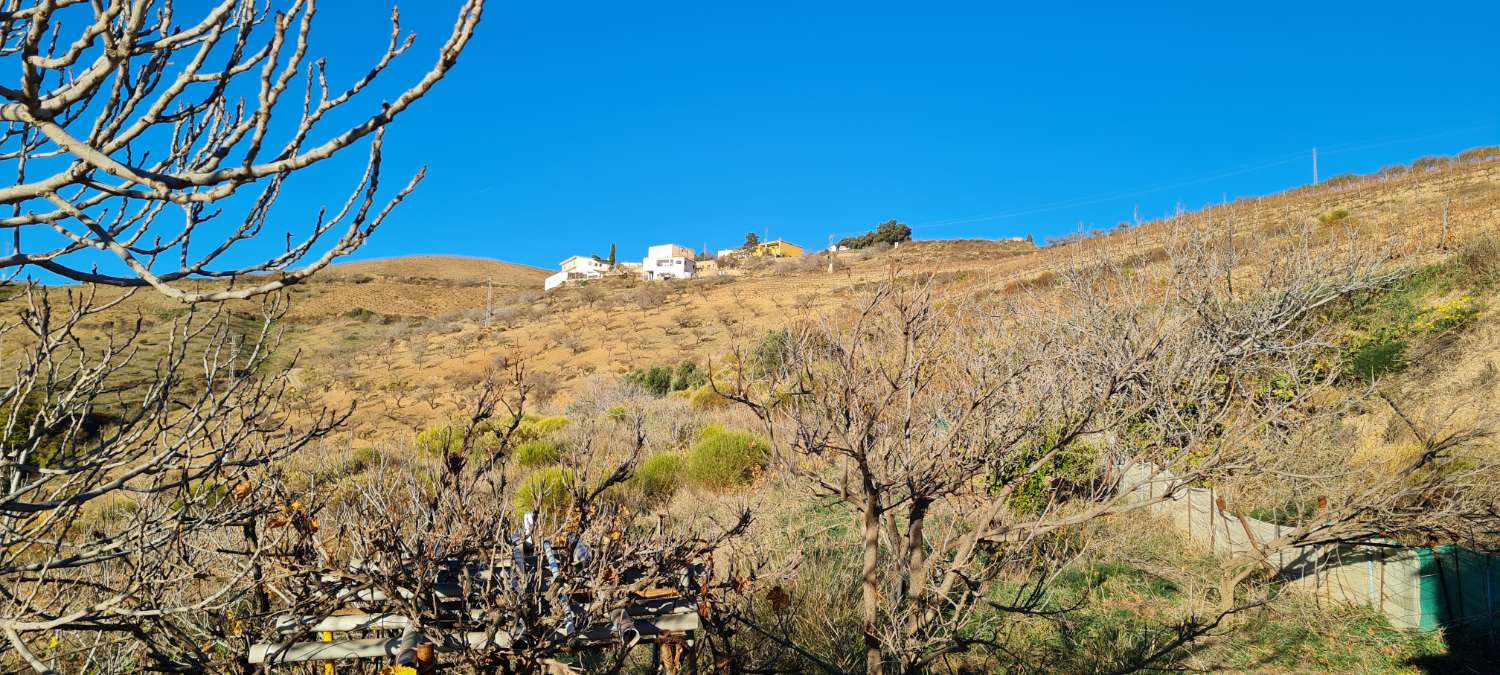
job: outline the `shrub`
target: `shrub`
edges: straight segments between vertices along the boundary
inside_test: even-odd
[[[1404,365],[1403,357],[1408,344],[1403,340],[1384,340],[1371,342],[1353,350],[1347,355],[1345,363],[1345,373],[1365,381],[1369,381],[1387,373],[1397,370]]]
[[[532,427],[537,434],[544,435],[553,433],[562,429],[569,424],[569,419],[565,416],[561,415],[538,418],[532,423]]]
[[[1342,221],[1348,218],[1350,214],[1347,210],[1341,209],[1337,209],[1321,214],[1318,218],[1321,223],[1325,225],[1331,225]]]
[[[706,378],[695,363],[689,360],[684,360],[674,367],[669,365],[656,365],[647,369],[637,368],[631,371],[625,376],[626,380],[635,384],[654,396],[661,397],[673,392],[686,391],[699,386],[706,382]]]
[[[722,407],[728,404],[729,400],[718,393],[714,389],[711,385],[706,384],[699,387],[693,391],[689,398],[690,405],[697,409],[709,409]]]
[[[379,464],[382,459],[382,455],[380,451],[372,447],[360,447],[353,450],[347,465],[350,474],[355,474],[360,473],[369,468]]]
[[[1075,439],[1058,450],[1051,459],[1032,471],[1031,467],[1047,453],[1058,446],[1060,428],[1048,425],[1035,437],[1026,441],[1006,458],[1005,465],[992,476],[996,488],[1019,481],[1007,502],[1016,513],[1029,514],[1038,513],[1049,505],[1055,497],[1065,498],[1078,491],[1077,487],[1087,485],[1095,476],[1095,468],[1099,453],[1094,446],[1080,439]]]
[[[676,391],[682,391],[695,388],[705,383],[706,379],[693,361],[685,360],[678,365],[671,382],[671,390]]]
[[[669,453],[662,453],[650,457],[641,463],[632,478],[633,486],[647,503],[656,503],[666,501],[681,487],[685,462],[680,455]]]
[[[532,468],[556,464],[561,458],[561,454],[556,444],[546,440],[537,439],[522,443],[515,448],[513,456],[517,464],[523,467]]]
[[[572,490],[576,482],[576,474],[571,470],[564,467],[554,466],[540,469],[528,475],[518,486],[513,499],[513,513],[519,519],[529,512],[538,511],[543,519],[550,520],[562,517],[572,506]]]
[[[700,436],[700,440],[688,454],[685,464],[687,474],[696,484],[709,489],[723,489],[746,485],[769,464],[769,443],[762,437],[750,433],[724,430],[716,425],[709,425]]]
[[[629,418],[630,408],[625,405],[617,405],[611,407],[604,412],[606,419],[615,422],[622,422]]]
[[[418,450],[424,453],[434,455],[457,454],[463,451],[465,440],[465,430],[451,425],[443,425],[425,429],[416,436],[415,443]],[[471,431],[475,435],[470,444],[470,450],[489,451],[498,447],[499,440],[495,434],[493,426],[486,424],[480,424]]]
[[[435,455],[456,454],[462,451],[463,441],[463,431],[448,425],[426,428],[416,436],[415,443],[419,451],[428,454]]]
[[[654,396],[660,397],[665,395],[671,391],[671,387],[673,372],[669,366],[655,366],[648,369],[636,368],[626,375],[626,380],[635,384]]]
[[[776,372],[785,367],[791,342],[790,332],[784,329],[769,332],[764,335],[750,357],[750,366],[751,374],[757,377],[762,377]]]
[[[1472,295],[1464,294],[1457,297],[1437,303],[1423,310],[1412,324],[1412,329],[1421,333],[1440,333],[1467,323],[1477,315],[1478,311]]]

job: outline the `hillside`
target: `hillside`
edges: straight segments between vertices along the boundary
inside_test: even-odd
[[[839,254],[830,275],[826,256],[755,262],[726,276],[662,284],[617,277],[543,293],[540,285],[549,271],[487,259],[450,256],[414,256],[338,264],[289,293],[284,354],[300,354],[294,380],[310,400],[340,407],[359,402],[348,433],[370,441],[402,437],[453,414],[454,394],[500,359],[524,359],[538,386],[533,402],[559,408],[592,382],[620,377],[633,369],[691,361],[714,368],[790,320],[831,314],[855,301],[863,290],[894,275],[931,275],[945,291],[995,295],[1045,287],[1061,267],[1100,257],[1146,268],[1164,258],[1164,243],[1185,228],[1208,228],[1239,239],[1281,241],[1308,235],[1328,240],[1354,240],[1404,266],[1436,258],[1478,235],[1500,229],[1500,160],[1491,153],[1470,153],[1463,159],[1432,161],[1259,198],[1246,199],[1128,228],[1096,233],[1042,249],[1023,242],[968,240],[910,242],[894,249],[869,249]],[[139,294],[92,324],[102,330],[124,313],[159,323],[181,314],[182,308],[155,294]],[[1484,363],[1461,358],[1453,368],[1483,373]],[[252,303],[237,303],[236,312],[255,313]],[[1263,263],[1247,252],[1249,267]]]
[[[345,263],[333,266],[309,283],[293,290],[294,300],[287,317],[294,322],[312,321],[359,311],[413,317],[434,317],[482,309],[491,293],[504,296],[539,287],[549,272],[535,268],[488,259],[451,256],[416,256]]]
[[[497,275],[496,308],[486,327],[483,287],[473,261],[432,258],[395,259],[343,266],[327,279],[297,290],[291,317],[306,328],[298,338],[311,351],[302,380],[326,394],[329,404],[361,403],[354,434],[407,433],[449,413],[439,404],[459,382],[471,380],[501,357],[524,359],[538,380],[541,400],[558,406],[596,377],[614,378],[634,369],[691,360],[703,365],[721,363],[737,349],[750,348],[764,333],[794,318],[816,316],[848,305],[864,289],[895,274],[933,274],[942,287],[974,293],[1010,293],[1049,281],[1055,270],[1089,256],[1103,256],[1145,267],[1162,259],[1164,243],[1182,228],[1212,228],[1242,238],[1286,239],[1304,232],[1330,241],[1354,239],[1398,264],[1418,264],[1500,225],[1500,161],[1484,156],[1412,170],[1406,169],[1236,202],[1044,248],[1016,242],[968,241],[912,242],[895,249],[841,253],[830,275],[825,256],[761,263],[734,276],[697,278],[686,282],[649,284],[630,279],[608,279],[544,294],[539,290],[542,271],[516,267],[503,294]],[[371,394],[399,387],[429,404],[414,409]]]

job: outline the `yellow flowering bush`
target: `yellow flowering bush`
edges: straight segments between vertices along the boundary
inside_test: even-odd
[[[1412,330],[1422,333],[1438,333],[1463,324],[1472,319],[1478,312],[1474,297],[1466,293],[1437,303],[1421,311],[1412,324]]]

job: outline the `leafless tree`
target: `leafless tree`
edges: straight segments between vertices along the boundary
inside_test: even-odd
[[[540,672],[548,661],[588,645],[601,670],[617,672],[636,641],[630,612],[643,602],[676,602],[696,613],[699,599],[712,589],[712,555],[725,538],[734,536],[748,524],[748,512],[710,539],[636,520],[615,496],[631,475],[645,445],[644,418],[637,412],[622,424],[596,417],[575,422],[585,427],[571,435],[580,445],[567,453],[560,466],[544,469],[517,483],[509,459],[514,445],[527,438],[521,423],[531,392],[522,368],[513,364],[504,373],[490,373],[474,387],[467,403],[462,446],[439,457],[432,481],[423,482],[420,471],[398,469],[371,473],[348,500],[310,507],[304,523],[318,520],[335,524],[324,528],[290,525],[304,537],[288,541],[272,575],[286,600],[280,610],[299,625],[310,626],[344,608],[349,598],[357,598],[421,632],[422,639],[454,654],[446,663],[486,672]],[[610,440],[610,431],[624,432],[626,438]]]
[[[1166,265],[1150,274],[1124,267],[1100,250],[1075,254],[1055,288],[989,302],[934,293],[934,280],[895,277],[871,293],[847,318],[806,321],[795,327],[780,347],[739,355],[737,380],[722,393],[751,407],[765,422],[783,466],[820,498],[845,503],[856,520],[863,550],[860,583],[866,672],[923,672],[947,655],[979,648],[1001,649],[1003,622],[972,623],[980,606],[1005,612],[1033,612],[1046,584],[1077,552],[1054,533],[1166,500],[1192,483],[1243,471],[1252,457],[1283,450],[1274,431],[1295,420],[1296,406],[1260,396],[1265,381],[1289,376],[1314,388],[1328,383],[1313,377],[1320,308],[1388,280],[1375,255],[1308,249],[1249,278],[1210,237],[1185,232],[1171,248]],[[1119,478],[1141,466],[1158,486],[1153,500],[1130,499]],[[1000,576],[1033,580],[1032,590],[1003,603],[990,594]],[[796,635],[772,635],[777,643],[796,646]],[[1213,626],[1223,615],[1198,623]]]
[[[311,42],[315,0],[294,0],[281,9],[251,0],[224,0],[186,16],[172,0],[9,0],[0,4],[0,60],[15,67],[16,80],[0,87],[0,156],[11,169],[11,184],[0,191],[8,250],[0,259],[6,319],[0,319],[0,340],[7,346],[6,377],[0,384],[0,478],[0,630],[12,655],[36,670],[195,670],[231,664],[243,646],[235,619],[265,600],[248,596],[263,568],[265,545],[257,524],[279,506],[271,497],[278,460],[319,439],[341,418],[325,412],[285,410],[286,359],[274,356],[283,299],[243,302],[297,284],[362,244],[415,186],[422,172],[387,197],[380,183],[383,130],[449,72],[474,33],[484,2],[464,1],[432,67],[413,84],[348,127],[331,128],[328,120],[366,102],[368,89],[414,44],[393,16],[387,49],[363,75],[342,87],[330,82]],[[265,247],[272,207],[295,173],[362,146],[368,158],[347,199],[287,230],[284,246]],[[187,305],[171,323],[120,322],[122,312],[150,304],[135,288]],[[51,289],[28,276],[36,273],[81,286]]]

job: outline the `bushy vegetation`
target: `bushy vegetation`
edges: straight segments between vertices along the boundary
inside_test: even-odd
[[[750,374],[756,377],[764,377],[778,371],[784,367],[787,361],[789,348],[791,344],[790,332],[786,329],[781,329],[766,332],[750,356],[749,370]]]
[[[685,462],[682,456],[672,453],[659,453],[648,458],[640,464],[632,478],[633,486],[647,503],[659,503],[668,500],[682,486]]]
[[[857,236],[844,238],[837,242],[839,246],[851,249],[859,249],[868,247],[875,244],[893,244],[911,240],[912,236],[912,231],[910,227],[895,220],[890,220],[878,225],[873,231]]]
[[[765,438],[752,433],[728,430],[718,425],[709,425],[700,432],[699,441],[688,453],[685,465],[687,474],[695,484],[708,489],[719,490],[747,485],[768,466],[770,449],[769,443]]]
[[[561,458],[561,453],[557,445],[550,441],[542,439],[535,439],[520,444],[515,447],[513,457],[516,464],[522,467],[533,468],[556,464]]]
[[[685,360],[675,365],[658,365],[647,368],[637,368],[629,372],[624,379],[637,385],[654,396],[661,397],[673,392],[684,391],[701,386],[707,381],[704,373],[700,371],[696,363],[690,360]]]
[[[1352,329],[1344,348],[1345,374],[1360,380],[1369,381],[1403,368],[1407,362],[1407,353],[1413,342],[1462,328],[1477,316],[1481,308],[1474,291],[1493,284],[1492,273],[1484,267],[1470,263],[1468,258],[1461,256],[1454,260],[1421,268],[1403,277],[1386,289],[1362,295],[1351,303],[1342,317]]]
[[[528,512],[537,511],[543,519],[556,519],[564,515],[572,505],[573,496],[572,491],[576,483],[576,474],[569,468],[557,466],[552,466],[539,469],[525,477],[517,488],[513,500],[513,513],[518,519]]]
[[[464,436],[464,431],[451,425],[442,425],[427,428],[417,434],[415,444],[418,450],[426,454],[435,455],[457,454],[462,452]]]
[[[506,420],[485,422],[474,426],[471,430],[453,425],[440,425],[427,428],[417,434],[414,442],[419,451],[431,455],[457,454],[463,451],[466,434],[470,436],[469,449],[474,452],[493,452],[501,447],[502,435],[509,431],[511,444],[518,447],[532,442],[541,441],[569,425],[569,419],[562,415],[547,417],[526,414],[518,421],[513,418]]]
[[[689,403],[694,409],[706,410],[724,407],[731,401],[720,394],[710,384],[705,384],[692,391],[689,397]]]
[[[1349,218],[1350,214],[1346,209],[1335,209],[1319,215],[1318,220],[1325,225],[1332,225],[1343,221]]]
[[[1018,513],[1035,514],[1045,508],[1056,498],[1067,498],[1069,492],[1086,486],[1094,479],[1099,452],[1094,446],[1085,441],[1076,439],[1060,449],[1041,468],[1033,470],[1031,466],[1058,445],[1059,439],[1058,427],[1050,427],[1019,448],[993,476],[994,485],[1006,485],[1018,479],[1022,480],[1014,489],[1009,501],[1010,507]]]
[[[553,416],[534,418],[529,420],[532,430],[539,435],[545,435],[554,433],[560,431],[569,424],[569,420],[566,416],[560,415]]]

